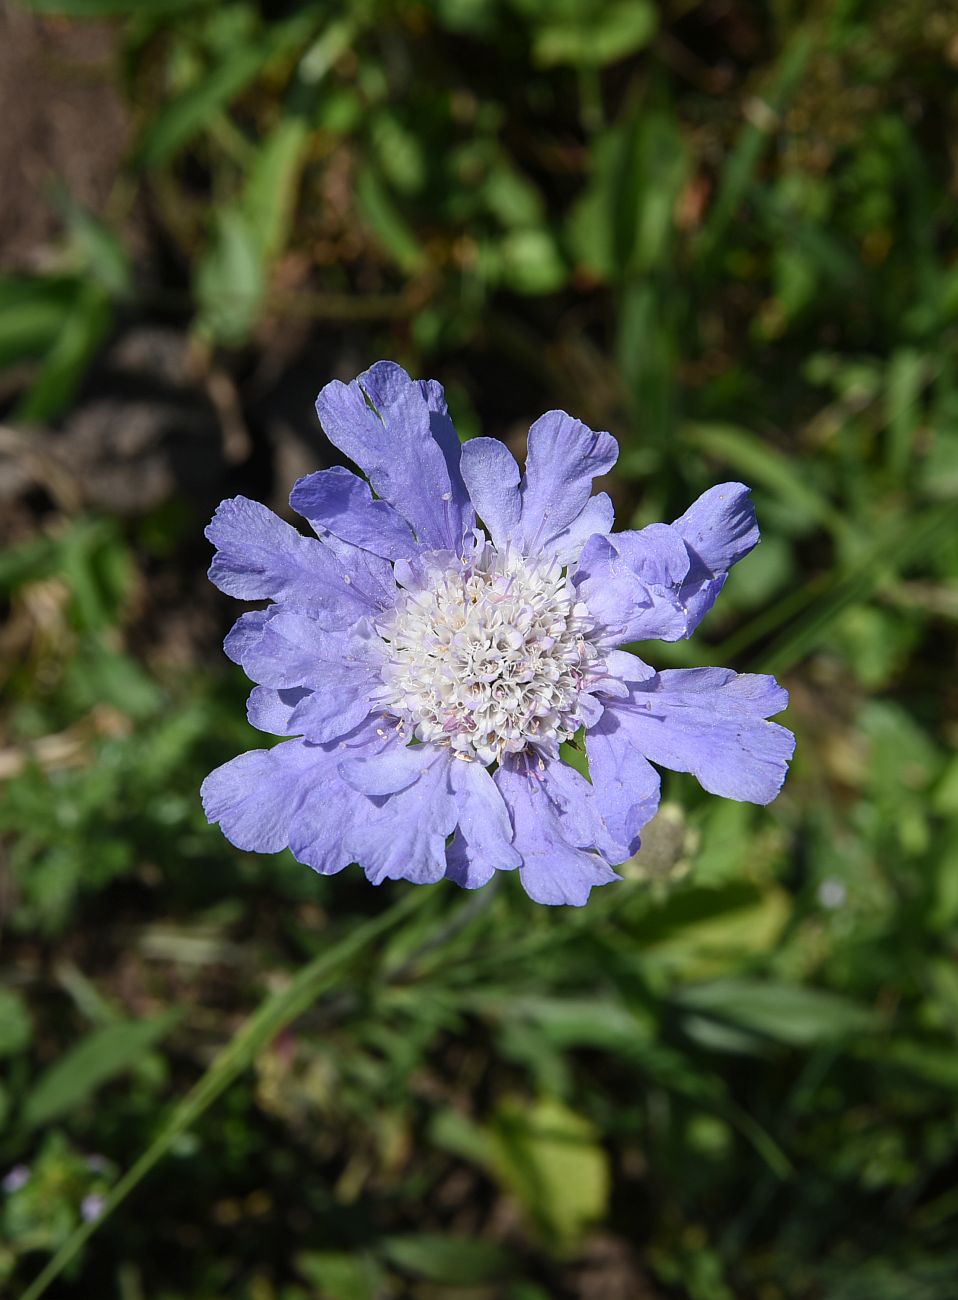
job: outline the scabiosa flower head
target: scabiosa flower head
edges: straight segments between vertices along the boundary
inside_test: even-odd
[[[560,411],[548,412],[531,427],[524,476],[504,444],[482,437],[460,445],[438,383],[412,380],[395,363],[379,362],[351,384],[329,383],[317,398],[317,411],[329,440],[363,469],[369,482],[340,467],[301,478],[289,500],[317,534],[309,539],[254,501],[239,497],[222,503],[206,533],[216,550],[209,577],[228,595],[272,604],[242,615],[226,639],[225,651],[255,681],[247,712],[253,727],[291,740],[234,758],[208,776],[201,791],[207,816],[241,849],[272,852],[288,846],[297,858],[325,875],[359,862],[373,883],[400,878],[423,884],[448,878],[469,889],[483,885],[500,869],[518,869],[527,894],[542,903],[584,905],[592,887],[619,879],[614,869],[638,850],[640,832],[659,806],[658,765],[694,774],[709,792],[765,804],[780,790],[795,742],[788,731],[767,719],[785,707],[788,695],[769,677],[712,669],[657,671],[619,645],[688,637],[714,603],[730,568],[759,541],[748,489],[735,482],[711,488],[676,522],[612,534],[613,507],[606,493],[591,495],[593,480],[615,464],[617,443]],[[583,729],[590,781],[562,760],[561,745]]]

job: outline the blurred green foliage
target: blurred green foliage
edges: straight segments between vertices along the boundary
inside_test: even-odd
[[[343,6],[176,0],[19,0],[53,31],[84,20],[108,20],[132,132],[109,201],[93,213],[59,186],[63,239],[44,259],[0,273],[0,450],[33,474],[5,524],[0,590],[8,615],[0,646],[6,705],[0,738],[0,903],[4,925],[0,1105],[0,1286],[18,1295],[84,1220],[88,1239],[49,1294],[129,1300],[377,1300],[381,1297],[680,1297],[687,1300],[953,1300],[958,1272],[958,690],[958,283],[956,158],[958,19],[947,0],[748,4],[748,0],[354,0]],[[675,516],[705,485],[732,476],[753,484],[764,536],[693,645],[655,646],[656,664],[718,663],[784,675],[799,752],[785,794],[768,810],[711,800],[678,776],[639,856],[580,913],[533,908],[512,879],[473,899],[449,889],[371,891],[355,871],[324,881],[290,860],[238,854],[203,820],[196,789],[207,770],[258,741],[245,723],[242,681],[217,648],[231,612],[204,589],[201,525],[217,494],[281,495],[286,460],[263,411],[304,368],[313,390],[384,355],[445,380],[461,430],[515,438],[542,409],[559,404],[620,438],[623,456],[610,484],[622,527]],[[223,457],[211,478],[191,487],[197,445],[174,468],[175,489],[146,507],[104,504],[60,447],[101,382],[100,358],[135,325],[158,320],[186,337],[190,371],[222,422]],[[129,1167],[150,1179],[97,1228],[98,1206]],[[332,454],[313,431],[300,437],[316,463]],[[305,394],[292,419],[312,431]]]

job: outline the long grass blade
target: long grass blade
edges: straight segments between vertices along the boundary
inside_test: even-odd
[[[265,1000],[227,1045],[184,1099],[178,1104],[149,1147],[112,1188],[98,1217],[78,1227],[22,1295],[21,1300],[39,1300],[100,1226],[169,1151],[175,1140],[186,1131],[248,1066],[277,1033],[312,1005],[318,995],[339,976],[343,968],[369,948],[374,941],[409,915],[429,892],[409,889],[395,905],[351,932],[333,947],[300,969],[287,987]]]

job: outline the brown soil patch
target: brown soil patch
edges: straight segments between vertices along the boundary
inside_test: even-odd
[[[0,267],[4,271],[32,269],[42,265],[61,224],[50,196],[55,182],[62,182],[77,201],[95,212],[101,211],[113,186],[129,134],[126,110],[116,90],[117,35],[115,29],[104,23],[71,22],[28,14],[7,0],[0,1]]]

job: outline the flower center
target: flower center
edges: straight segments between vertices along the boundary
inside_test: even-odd
[[[530,747],[554,756],[559,743],[571,737],[579,725],[579,696],[602,670],[598,652],[589,639],[594,626],[558,562],[526,560],[486,544],[451,566],[446,556],[426,557],[421,575],[401,592],[396,608],[376,627],[384,643],[383,685],[376,698],[383,708],[399,718],[420,741],[450,745],[456,752],[487,764]]]

